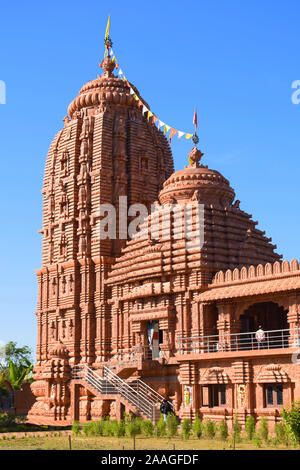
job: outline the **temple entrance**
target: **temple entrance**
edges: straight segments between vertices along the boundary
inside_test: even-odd
[[[262,302],[260,303],[256,303],[252,305],[242,314],[240,318],[241,322],[241,333],[246,333],[255,331],[261,326],[263,330],[267,331],[270,330],[282,330],[290,328],[287,321],[287,311],[286,311],[276,303],[272,302]]]
[[[156,359],[160,357],[160,349],[159,345],[162,340],[162,332],[159,328],[159,322],[157,321],[148,321],[147,325],[148,341],[148,345],[146,353],[146,358],[152,360]]]
[[[275,302],[260,302],[252,305],[240,316],[241,326],[239,341],[239,348],[244,349],[264,349],[288,347],[289,335],[289,325],[287,321],[287,312]]]

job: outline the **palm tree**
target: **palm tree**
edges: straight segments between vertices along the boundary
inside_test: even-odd
[[[31,374],[33,369],[33,365],[28,360],[24,360],[22,363],[18,364],[14,363],[10,358],[8,368],[1,376],[0,381],[0,386],[6,388],[10,395],[12,400],[12,404],[14,404],[14,396],[15,392],[21,390],[24,381],[31,381],[32,379]]]

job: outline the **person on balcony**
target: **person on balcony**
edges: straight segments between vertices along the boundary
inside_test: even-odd
[[[262,347],[263,342],[265,339],[265,333],[261,326],[259,326],[258,329],[255,334],[255,337],[258,343],[258,349],[261,349]]]
[[[173,413],[173,409],[171,403],[166,399],[164,399],[161,404],[160,407],[160,412],[164,415],[164,419],[165,423],[167,421],[167,417],[168,413]]]

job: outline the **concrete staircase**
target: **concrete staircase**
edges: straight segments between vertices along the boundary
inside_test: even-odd
[[[87,385],[89,389],[91,389],[92,393],[109,396],[119,395],[122,401],[137,415],[150,420],[156,424],[159,419],[160,413],[159,408],[164,397],[158,393],[141,380],[140,379],[134,380],[128,383],[120,377],[108,367],[104,365],[103,372],[103,378],[93,370],[84,364],[74,366],[72,373],[74,380],[79,380]]]

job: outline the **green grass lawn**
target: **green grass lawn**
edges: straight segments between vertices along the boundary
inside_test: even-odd
[[[185,441],[181,437],[165,438],[148,437],[136,436],[136,450],[173,450],[175,445],[175,450],[231,450],[230,442],[217,439],[212,440],[191,438]],[[0,450],[33,450],[37,449],[44,450],[69,450],[69,441],[68,436],[64,435],[60,436],[49,436],[32,436],[9,438],[4,439],[0,435]],[[133,450],[133,439],[126,437],[117,438],[113,437],[100,437],[72,436],[72,450]],[[235,445],[237,450],[257,450],[257,447],[251,442],[245,439]],[[270,449],[286,450],[287,446],[277,445],[279,446],[262,444],[260,449],[265,450]]]

